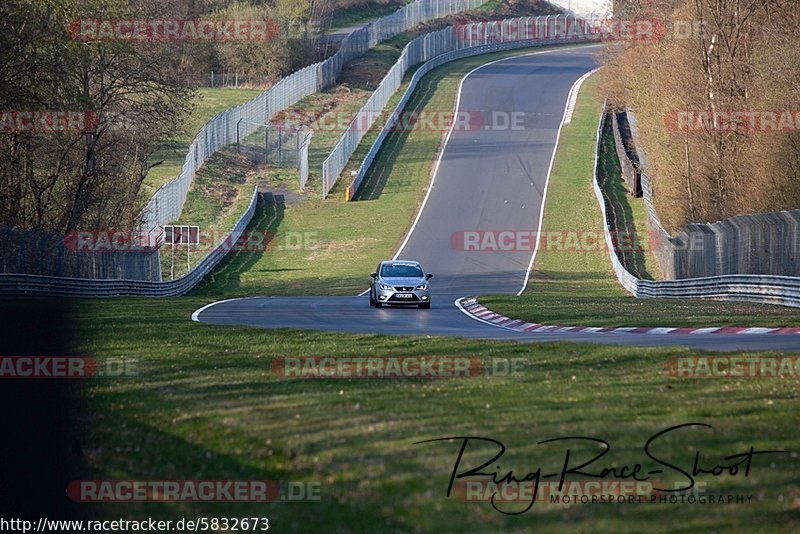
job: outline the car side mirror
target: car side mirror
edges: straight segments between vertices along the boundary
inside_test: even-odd
[[[370,274],[370,277],[373,279],[377,279],[377,275],[378,276],[376,272],[374,272]]]
[[[426,274],[425,278],[427,279],[425,280],[430,280],[434,275],[430,273]]]

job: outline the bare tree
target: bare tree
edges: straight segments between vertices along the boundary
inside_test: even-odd
[[[604,56],[606,89],[617,106],[628,104],[637,109],[645,146],[648,150],[659,215],[668,228],[674,231],[689,222],[707,222],[745,213],[794,208],[800,204],[800,188],[796,179],[800,163],[798,132],[760,132],[745,128],[730,128],[719,112],[758,110],[797,109],[800,83],[800,64],[795,50],[798,42],[798,5],[788,0],[665,0],[650,2],[628,2],[622,15],[631,18],[656,18],[664,21],[667,31],[664,39],[629,42],[614,47]],[[668,117],[683,110],[696,112],[710,118],[703,129],[695,127],[683,131],[670,128]],[[689,34],[673,30],[688,25],[693,31]]]
[[[148,160],[164,138],[174,132],[189,108],[191,92],[186,89],[181,74],[172,70],[170,61],[157,49],[159,43],[86,42],[73,39],[66,30],[70,22],[93,14],[92,9],[102,7],[104,18],[135,17],[138,13],[122,0],[93,5],[77,5],[45,0],[25,1],[11,0],[3,4],[2,61],[0,65],[0,99],[5,110],[50,110],[79,111],[96,118],[81,129],[56,132],[34,131],[11,131],[0,137],[0,149],[8,156],[0,161],[0,225],[64,232],[83,226],[93,228],[131,227],[142,206],[141,186],[148,169]]]

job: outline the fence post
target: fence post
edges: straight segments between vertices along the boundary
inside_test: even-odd
[[[239,119],[236,124],[236,134],[237,154],[241,153],[240,152],[240,124],[243,119]]]

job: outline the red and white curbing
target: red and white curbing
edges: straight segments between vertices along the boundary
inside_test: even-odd
[[[769,328],[761,327],[707,327],[703,328],[685,327],[681,328],[661,327],[591,327],[546,325],[524,322],[526,321],[512,319],[496,313],[479,304],[475,297],[458,299],[455,304],[463,312],[472,318],[485,323],[507,329],[525,333],[599,333],[654,334],[800,334],[800,327]]]

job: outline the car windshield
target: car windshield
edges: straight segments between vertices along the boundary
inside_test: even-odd
[[[394,278],[422,278],[423,274],[422,270],[418,265],[404,264],[383,264],[381,268],[381,277]]]

